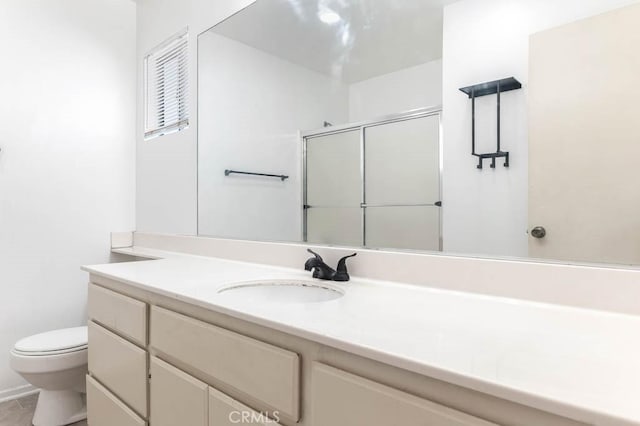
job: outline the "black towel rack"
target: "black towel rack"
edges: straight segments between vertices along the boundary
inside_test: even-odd
[[[249,172],[241,171],[226,169],[224,172],[225,176],[229,176],[231,174],[236,174],[249,175],[256,176],[273,177],[281,179],[282,182],[290,177],[286,175],[270,174],[263,173]]]
[[[478,157],[479,163],[477,169],[483,169],[483,161],[486,159],[491,159],[491,168],[496,168],[496,158],[505,158],[504,167],[509,167],[509,152],[501,151],[501,93],[522,88],[522,84],[515,78],[511,77],[505,79],[497,80],[466,87],[459,89],[464,93],[472,100],[472,155]],[[480,154],[476,153],[475,116],[475,98],[493,94],[497,94],[497,145],[496,152]]]

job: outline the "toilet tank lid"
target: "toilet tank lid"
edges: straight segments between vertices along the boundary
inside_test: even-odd
[[[15,350],[22,352],[49,352],[82,347],[87,345],[88,341],[87,330],[87,326],[55,330],[35,335],[22,339],[15,344]]]

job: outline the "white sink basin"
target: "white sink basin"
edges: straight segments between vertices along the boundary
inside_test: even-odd
[[[265,281],[256,281],[239,283],[228,286],[219,290],[218,293],[228,300],[232,299],[244,301],[259,302],[285,303],[310,303],[323,302],[338,299],[344,295],[343,291],[331,285],[320,283],[314,281],[292,280],[269,280]]]

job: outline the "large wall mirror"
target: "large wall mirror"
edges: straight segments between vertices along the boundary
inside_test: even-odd
[[[259,0],[198,36],[198,229],[199,235],[248,240],[308,242],[316,244],[629,265],[640,264],[640,76],[640,3],[627,0],[402,0]]]

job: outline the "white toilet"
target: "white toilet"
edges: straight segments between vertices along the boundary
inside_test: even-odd
[[[56,330],[28,337],[17,342],[11,352],[11,367],[31,384],[40,389],[38,400],[33,420],[33,426],[60,426],[70,424],[86,418],[86,405],[85,400],[88,346],[87,326],[66,329]]]

